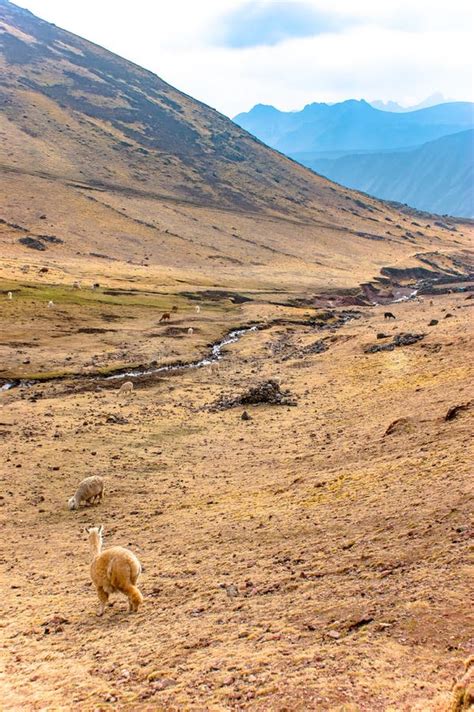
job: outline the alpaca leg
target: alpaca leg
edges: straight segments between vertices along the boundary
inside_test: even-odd
[[[138,611],[138,607],[143,601],[143,597],[140,591],[134,585],[130,584],[124,592],[127,596],[129,601],[129,612],[134,612]]]
[[[98,616],[102,616],[103,614],[108,601],[109,595],[105,590],[101,588],[97,588],[97,592],[100,602],[99,608],[97,614]]]

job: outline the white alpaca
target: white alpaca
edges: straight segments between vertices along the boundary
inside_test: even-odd
[[[75,495],[68,500],[68,506],[70,510],[77,510],[80,506],[82,502],[89,504],[102,500],[104,489],[104,480],[99,476],[90,476],[81,481],[76,491]]]
[[[189,334],[187,335],[192,335],[194,333],[194,329],[191,327],[189,327],[187,333]]]
[[[8,299],[8,300],[12,300],[13,299],[13,295],[11,291],[9,291],[7,295]]]
[[[48,308],[53,308],[55,306],[53,301],[51,299],[48,303]]]
[[[123,383],[120,388],[118,392],[119,396],[126,395],[132,395],[133,389],[134,389],[134,385],[132,381],[128,381],[124,383]]]
[[[214,361],[213,360],[210,364],[211,371],[215,371],[218,373],[220,373],[221,364],[219,359]]]
[[[198,304],[195,308],[195,312],[198,313],[200,312],[200,307]]]

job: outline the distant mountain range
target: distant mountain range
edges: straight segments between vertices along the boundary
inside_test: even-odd
[[[420,209],[433,212],[474,218],[474,129],[446,136],[412,150],[395,152],[347,155],[336,159],[319,158],[307,163],[315,171],[345,186],[355,188],[379,197],[413,205]]]
[[[474,200],[466,166],[470,158],[470,130],[474,128],[474,104],[467,102],[450,102],[412,111],[390,111],[377,109],[364,100],[350,100],[336,104],[312,103],[299,112],[282,112],[271,106],[257,105],[250,112],[238,114],[234,121],[269,145],[322,174],[347,186],[371,193],[377,197],[405,202],[417,208],[443,213],[452,213],[466,217],[474,217]],[[420,160],[422,169],[418,180],[427,180],[426,176],[430,173],[426,161],[438,166],[439,178],[423,186],[416,186],[416,171],[420,169]],[[463,135],[446,142],[437,140],[455,134]],[[404,173],[406,180],[396,180],[397,171]],[[458,200],[453,196],[456,190],[460,191]],[[397,157],[392,154],[399,152],[404,154]]]
[[[439,91],[426,98],[426,99],[415,105],[407,107],[402,106],[396,102],[390,100],[385,102],[381,100],[376,100],[369,102],[374,108],[384,111],[400,113],[408,112],[430,107],[444,103],[452,103],[452,100],[446,99]]]
[[[301,153],[318,152],[332,150],[350,152],[360,150],[382,150],[414,147],[445,135],[474,127],[474,104],[463,102],[446,103],[408,113],[393,113],[376,109],[364,100],[349,100],[338,104],[312,103],[299,112],[282,112],[271,106],[257,105],[250,112],[237,115],[233,121],[255,135],[273,148],[296,157]]]

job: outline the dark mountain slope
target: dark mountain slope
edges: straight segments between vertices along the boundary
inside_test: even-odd
[[[201,202],[245,208],[271,208],[280,200],[285,201],[285,211],[290,205],[287,196],[309,205],[319,191],[327,193],[327,184],[273,153],[217,112],[181,93],[153,74],[101,48],[45,22],[4,0],[0,0],[2,54],[0,96],[6,120],[25,136],[24,156],[15,156],[15,164],[31,168],[29,145],[35,156],[35,168],[88,180],[127,183]]]
[[[314,170],[344,185],[364,191],[378,197],[405,203],[420,209],[438,213],[469,217],[474,217],[474,129],[447,136],[426,144],[412,151],[378,154],[368,154],[345,156],[334,160],[326,159],[313,160],[307,163]]]

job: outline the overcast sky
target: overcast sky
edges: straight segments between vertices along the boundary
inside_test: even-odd
[[[352,98],[394,100],[406,105],[414,104],[437,91],[454,100],[473,100],[472,48],[473,44],[474,4],[469,0],[269,0],[17,0],[16,4],[25,7],[41,17],[105,47],[151,70],[176,87],[231,116],[249,109],[256,103],[272,104],[283,110],[298,109],[314,101],[332,102]]]

